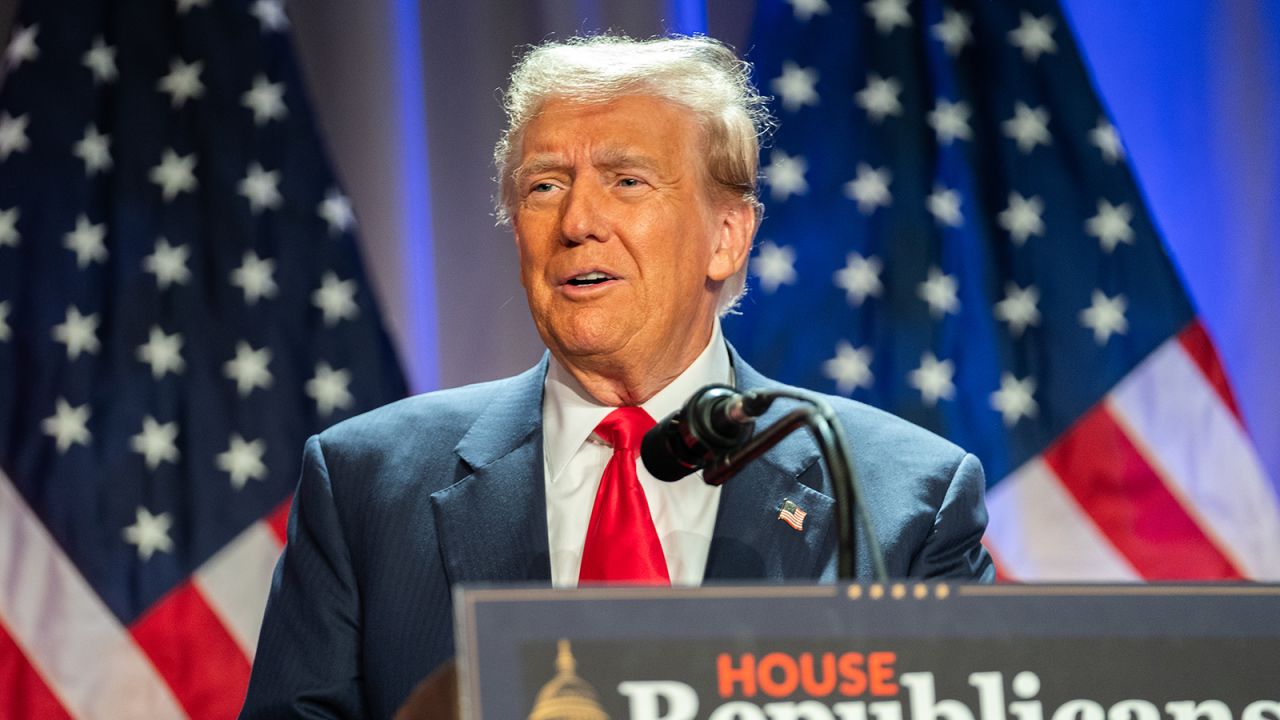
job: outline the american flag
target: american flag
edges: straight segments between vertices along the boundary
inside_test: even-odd
[[[327,163],[286,33],[288,20],[277,0],[44,0],[23,3],[6,50],[0,102],[0,669],[0,718],[229,718],[242,702],[270,577],[283,541],[285,519],[306,436],[342,418],[404,395],[405,387],[357,255],[352,210]]]
[[[802,509],[789,499],[786,498],[779,513],[778,519],[782,520],[797,531],[803,531],[803,522],[807,512]]]
[[[767,211],[751,266],[754,290],[725,331],[755,366],[779,379],[867,401],[933,430],[978,454],[988,472],[991,523],[985,539],[1004,577],[1017,580],[1280,579],[1280,506],[1250,441],[1209,338],[1166,255],[1129,167],[1118,131],[1097,98],[1062,13],[1052,0],[761,0],[750,50],[759,87],[773,95],[779,128],[762,155]]]

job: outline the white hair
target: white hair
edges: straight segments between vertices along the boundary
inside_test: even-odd
[[[720,41],[703,36],[676,36],[638,40],[618,35],[597,35],[535,45],[520,59],[512,73],[503,101],[508,123],[494,150],[499,185],[496,212],[499,223],[509,223],[516,204],[514,182],[523,131],[549,99],[584,103],[604,103],[629,95],[652,95],[692,111],[702,127],[704,168],[714,197],[732,197],[751,206],[757,228],[764,210],[758,198],[758,162],[760,137],[772,126],[766,100],[750,82],[750,64],[737,58],[732,49]],[[721,315],[730,311],[745,292],[746,262],[741,270],[723,283],[717,309]]]

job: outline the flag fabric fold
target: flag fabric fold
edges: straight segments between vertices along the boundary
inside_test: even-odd
[[[1050,0],[993,3],[962,0],[772,0],[759,3],[750,50],[759,86],[773,96],[779,127],[761,156],[767,211],[751,266],[753,292],[725,331],[754,365],[783,380],[867,401],[940,433],[978,455],[987,469],[991,523],[986,540],[1006,578],[1025,580],[1280,578],[1280,507],[1241,421],[1213,348],[1162,245],[1128,165],[1119,134],[1099,101],[1059,6]]]
[[[287,510],[306,436],[351,415],[403,396],[406,388],[357,253],[354,215],[326,159],[288,38],[288,20],[278,0],[46,0],[23,3],[6,50],[0,100],[0,667],[0,717],[234,717],[242,700],[272,568],[283,543]]]

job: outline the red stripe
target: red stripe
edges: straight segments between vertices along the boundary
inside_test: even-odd
[[[32,665],[2,624],[0,624],[0,720],[35,718],[55,720],[72,717],[61,704],[39,673]]]
[[[1224,369],[1221,364],[1214,345],[1203,325],[1198,320],[1193,322],[1179,334],[1178,341],[1217,393],[1224,404],[1232,412],[1243,427],[1243,420]]]
[[[130,631],[193,720],[221,720],[237,717],[248,686],[250,663],[195,586],[188,581],[173,591],[133,624]]]
[[[271,514],[264,518],[281,544],[284,545],[287,540],[287,524],[292,502],[291,496],[281,503]]]
[[[989,544],[984,543],[984,546],[992,560],[995,571],[995,582],[1000,584],[1011,583],[1018,583],[1017,579],[1010,575],[1005,569],[1001,560],[996,552],[995,553]]]
[[[1045,460],[1110,542],[1128,559],[1143,577],[1151,580],[1238,579],[1242,575],[1205,534],[1134,445],[1104,405],[1098,404],[1044,453]]]

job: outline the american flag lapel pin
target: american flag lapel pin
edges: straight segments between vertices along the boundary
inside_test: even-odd
[[[804,519],[807,513],[792,501],[789,499],[785,499],[779,512],[778,519],[783,521],[797,531],[803,531],[803,525]]]

